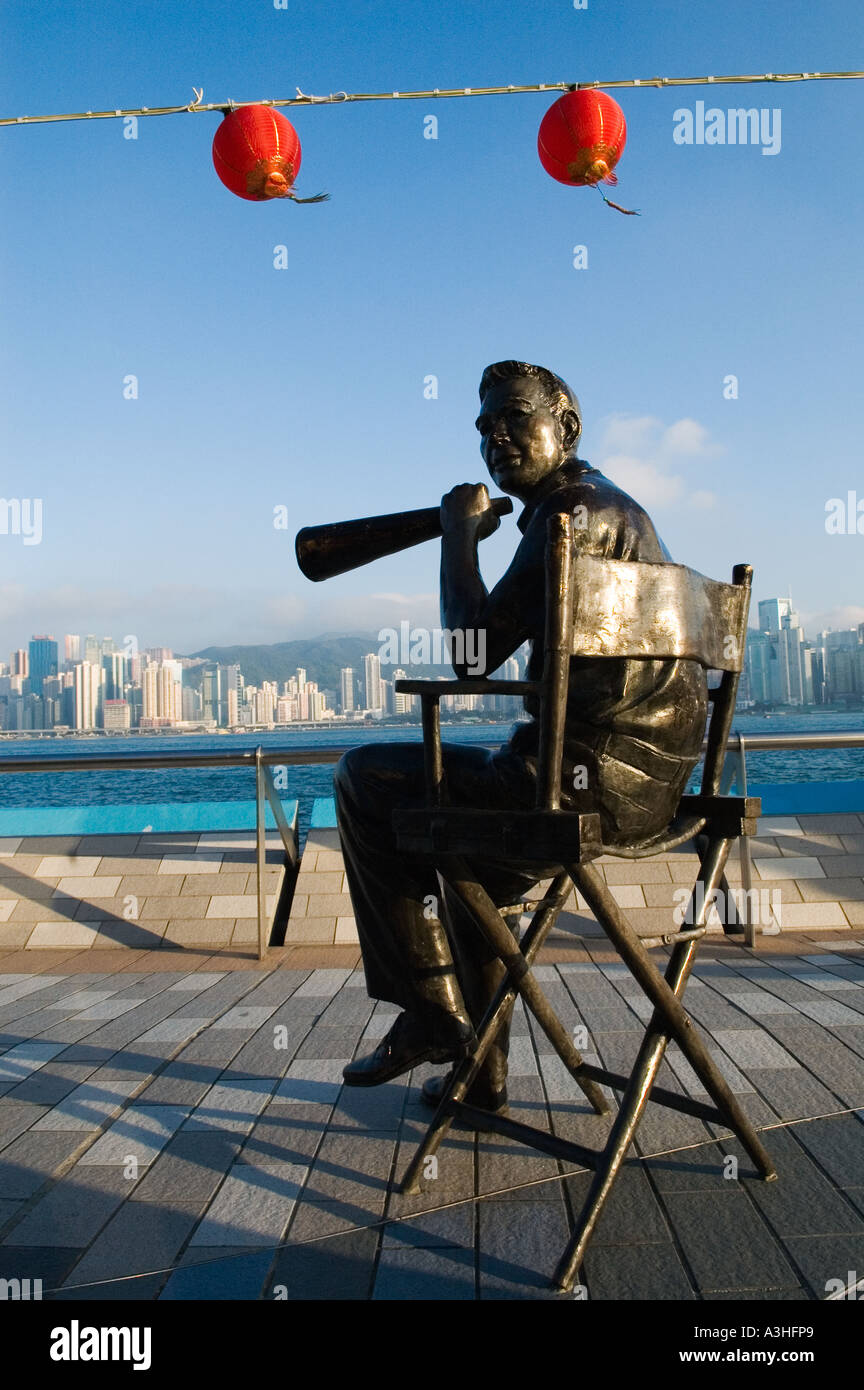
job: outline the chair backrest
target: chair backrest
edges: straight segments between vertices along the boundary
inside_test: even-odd
[[[572,517],[563,512],[550,518],[547,527],[546,581],[547,585],[545,650],[538,764],[538,805],[554,810],[560,803],[560,776],[571,656],[636,660],[692,660],[707,670],[722,671],[720,684],[708,692],[712,705],[701,792],[717,794],[744,660],[752,571],[748,564],[734,567],[732,584],[716,582],[682,565],[613,560],[574,554]]]

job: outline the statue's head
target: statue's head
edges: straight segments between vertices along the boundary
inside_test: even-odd
[[[575,452],[581,433],[581,412],[578,399],[563,380],[547,369],[531,364],[511,360],[490,365],[483,373],[479,389],[481,408],[476,424],[481,436],[481,452],[490,474],[501,490],[525,500],[540,482],[559,467],[568,454]]]

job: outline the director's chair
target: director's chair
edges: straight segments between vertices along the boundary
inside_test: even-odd
[[[574,554],[572,518],[563,513],[549,519],[546,560],[546,626],[543,676],[540,681],[398,681],[396,690],[421,696],[427,796],[427,808],[394,813],[399,848],[430,857],[443,882],[463,904],[507,972],[477,1030],[477,1042],[470,1055],[455,1068],[427,1132],[403,1179],[402,1192],[417,1193],[426,1158],[436,1152],[456,1117],[556,1157],[581,1164],[595,1171],[591,1188],[553,1280],[561,1290],[571,1291],[592,1235],[648,1101],[731,1128],[765,1180],[777,1177],[770,1158],[683,1006],[682,997],[732,845],[741,835],[754,833],[761,806],[758,798],[722,794],[721,779],[744,654],[752,574],[751,566],[735,566],[732,585],[715,582],[678,564],[613,561]],[[687,659],[722,674],[719,686],[709,689],[710,712],[701,787],[697,795],[682,795],[673,823],[650,839],[627,845],[604,846],[599,814],[561,810],[561,772],[571,656],[636,660]],[[629,1077],[585,1063],[532,973],[531,966],[576,885],[654,1008]],[[506,811],[446,806],[440,733],[439,699],[453,693],[531,695],[539,696],[539,744],[535,809]],[[605,1148],[597,1151],[466,1103],[466,1095],[499,1031],[509,1018],[518,992],[597,1114],[608,1111],[603,1085],[623,1094]],[[666,851],[695,840],[701,865],[681,927],[660,936],[640,937],[592,862],[604,853],[640,860]],[[511,910],[497,907],[470,871],[471,856],[497,857],[519,864],[560,865],[520,942],[513,936]],[[669,1041],[675,1040],[710,1096],[707,1103],[654,1086]],[[673,946],[664,976],[649,957],[650,946]]]

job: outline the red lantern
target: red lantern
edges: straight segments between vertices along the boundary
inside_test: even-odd
[[[237,107],[226,114],[214,137],[212,151],[214,167],[223,184],[237,196],[254,202],[286,197],[298,202],[321,202],[329,195],[319,195],[314,198],[300,199],[291,191],[302,161],[300,140],[291,122],[276,110],[260,105]]]
[[[618,178],[613,171],[624,149],[626,141],[626,122],[621,107],[604,92],[592,89],[568,92],[558,99],[545,114],[538,133],[538,153],[544,169],[556,180],[569,185],[599,187],[600,181],[614,185]],[[621,212],[629,211],[609,203]]]

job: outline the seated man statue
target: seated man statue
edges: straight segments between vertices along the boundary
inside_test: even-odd
[[[499,526],[484,484],[457,486],[442,498],[441,610],[444,628],[485,634],[486,672],[498,669],[527,639],[532,647],[526,678],[538,680],[543,670],[546,522],[555,512],[572,514],[578,551],[608,559],[659,562],[671,559],[643,508],[576,454],[582,424],[578,400],[564,381],[545,368],[514,360],[488,366],[479,385],[481,452],[494,483],[525,504],[518,523],[523,535],[510,567],[489,593],[478,569],[478,542]],[[354,748],[343,757],[334,774],[337,817],[370,996],[397,1004],[403,1011],[372,1054],[345,1067],[345,1084],[366,1086],[386,1082],[422,1062],[448,1063],[464,1057],[503,972],[471,918],[452,893],[443,895],[431,861],[398,851],[392,821],[394,811],[425,805],[423,748],[419,745],[379,744]],[[562,809],[599,812],[604,844],[638,843],[668,826],[700,752],[707,712],[706,680],[699,664],[681,660],[571,659],[562,774]],[[445,799],[453,806],[528,810],[536,804],[537,702],[525,698],[529,720],[515,724],[509,741],[498,750],[444,743]],[[560,871],[557,865],[522,866],[476,858],[469,867],[498,907],[517,904],[534,885]],[[501,1030],[467,1098],[474,1106],[495,1111],[506,1108],[506,1029]],[[434,1104],[443,1084],[440,1077],[426,1083],[423,1097]]]

